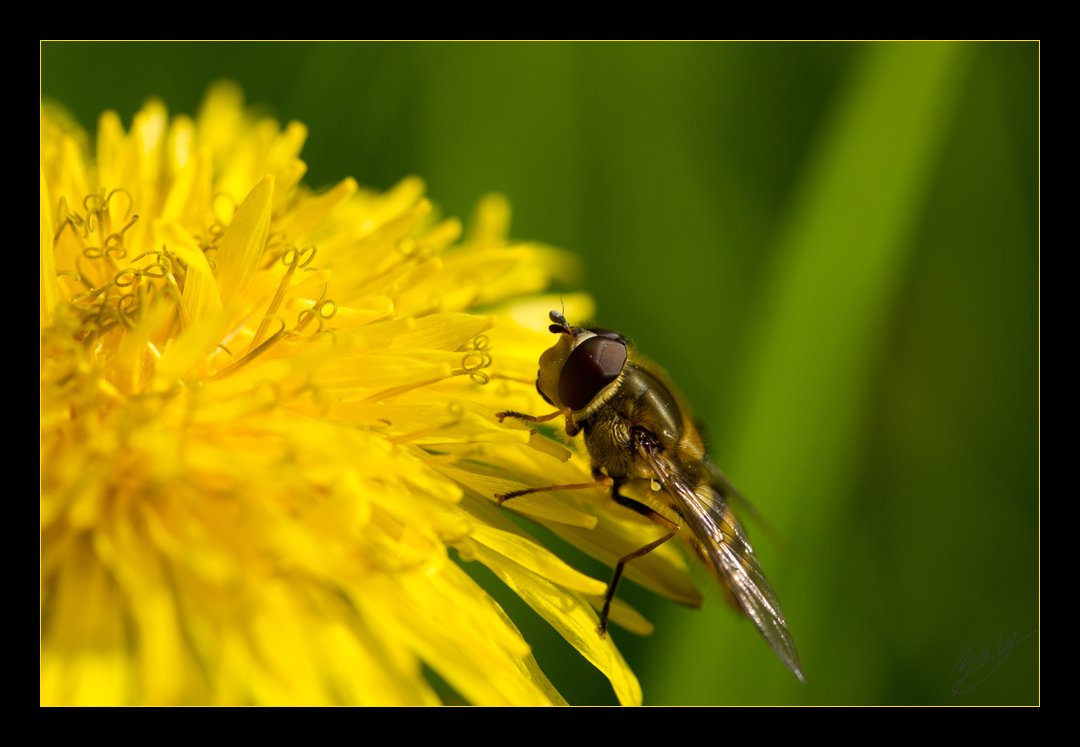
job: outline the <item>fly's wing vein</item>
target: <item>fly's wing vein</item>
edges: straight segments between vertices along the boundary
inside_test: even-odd
[[[677,503],[695,535],[707,549],[716,568],[727,583],[740,606],[755,625],[780,659],[800,681],[805,681],[801,663],[777,596],[763,573],[760,563],[742,529],[721,496],[709,486],[698,486],[710,494],[705,497],[685,483],[668,459],[645,444],[639,444],[638,452],[654,472],[665,491]]]

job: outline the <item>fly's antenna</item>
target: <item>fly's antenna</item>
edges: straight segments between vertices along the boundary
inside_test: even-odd
[[[554,323],[549,326],[549,331],[555,334],[568,334],[573,335],[577,334],[576,328],[571,327],[566,320],[562,313],[552,310],[549,314],[549,320]]]

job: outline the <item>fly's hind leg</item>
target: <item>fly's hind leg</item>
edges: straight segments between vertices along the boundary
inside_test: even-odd
[[[621,505],[641,515],[669,531],[658,539],[630,553],[619,558],[607,590],[597,632],[601,638],[605,638],[608,618],[611,606],[626,563],[636,558],[643,556],[673,537],[679,529],[679,525],[645,505],[633,499],[623,496],[619,492],[619,488],[624,481],[613,481],[611,492],[612,499]]]
[[[680,529],[677,524],[642,503],[621,495],[618,490],[626,481],[622,479],[617,480],[605,475],[601,470],[593,468],[594,482],[577,484],[555,485],[545,487],[526,489],[494,495],[499,505],[513,498],[531,494],[603,487],[611,487],[611,498],[621,505],[636,512],[668,530],[667,534],[652,542],[624,556],[620,557],[616,565],[613,576],[606,592],[597,633],[602,638],[606,637],[606,628],[612,602],[626,563],[646,554],[671,538]]]

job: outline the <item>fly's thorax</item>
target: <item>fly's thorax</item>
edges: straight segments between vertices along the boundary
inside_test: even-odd
[[[621,383],[621,388],[612,403],[627,413],[627,417],[637,425],[646,429],[658,438],[663,449],[670,451],[681,451],[681,446],[688,423],[677,398],[661,379],[645,368],[630,362]]]
[[[659,438],[663,447],[676,453],[680,461],[689,466],[708,458],[708,451],[704,439],[693,414],[685,400],[665,373],[649,361],[637,356],[627,366],[628,372],[622,389],[636,400],[636,408],[632,415]]]
[[[631,443],[631,431],[634,423],[627,417],[627,412],[621,408],[610,404],[593,413],[591,417],[583,421],[584,441],[593,467],[603,469],[607,475],[614,478],[637,477],[645,477],[640,473],[637,456]]]
[[[639,455],[633,443],[632,434],[634,428],[643,428],[658,439],[661,449],[681,468],[693,473],[692,462],[698,458],[697,454],[687,454],[684,449],[688,428],[693,429],[670,390],[652,373],[631,361],[626,364],[618,380],[609,392],[605,392],[602,405],[590,405],[581,420],[585,433],[585,444],[595,467],[602,467],[611,477],[650,480],[657,477]]]

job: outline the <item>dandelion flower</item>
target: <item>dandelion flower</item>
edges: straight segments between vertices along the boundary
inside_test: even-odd
[[[44,704],[437,704],[439,699],[423,675],[424,664],[473,704],[562,704],[512,620],[447,554],[488,566],[609,678],[621,703],[640,703],[639,685],[610,639],[597,637],[595,605],[606,583],[583,575],[537,544],[494,503],[495,492],[583,479],[585,460],[519,423],[498,423],[496,411],[541,409],[532,382],[553,298],[537,295],[574,260],[551,247],[507,242],[509,210],[502,198],[486,198],[463,241],[459,221],[436,219],[418,178],[408,178],[383,195],[363,190],[350,178],[318,194],[302,185],[304,125],[250,117],[234,85],[212,88],[198,118],[170,117],[161,101],[148,101],[125,132],[116,113],[102,114],[95,145],[54,107],[41,113],[40,225],[40,689]],[[609,562],[648,528],[610,512],[604,491],[579,491],[583,495],[523,498],[513,507]],[[677,554],[659,551],[637,563],[630,576],[685,603],[700,601]],[[619,603],[611,620],[643,633],[649,624]],[[567,313],[591,314],[589,298],[571,294]]]

